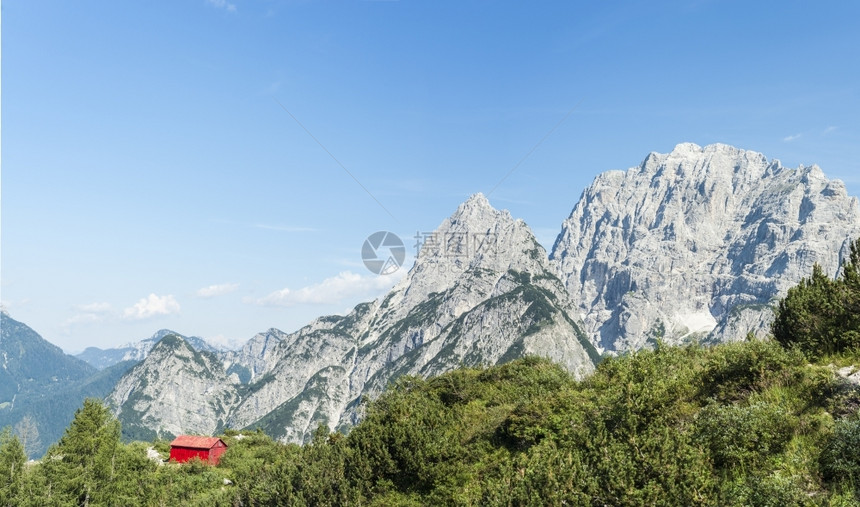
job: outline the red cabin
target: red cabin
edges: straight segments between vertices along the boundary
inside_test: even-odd
[[[220,438],[214,437],[193,436],[187,435],[180,435],[171,442],[170,456],[170,460],[182,463],[186,462],[195,457],[214,465],[218,464],[220,457],[226,450],[227,446]]]

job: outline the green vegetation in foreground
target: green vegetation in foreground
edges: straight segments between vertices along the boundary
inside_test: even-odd
[[[818,269],[780,302],[772,341],[750,341],[716,346],[658,347],[619,358],[605,359],[590,378],[577,382],[559,366],[533,356],[484,369],[460,369],[429,379],[402,377],[366,409],[366,418],[346,436],[320,428],[310,444],[303,446],[278,444],[260,432],[243,435],[228,431],[224,438],[229,446],[220,465],[158,465],[146,457],[147,443],[122,444],[119,424],[98,401],[87,400],[60,441],[50,448],[40,464],[24,466],[24,448],[8,431],[0,434],[0,505],[622,505],[860,505],[860,386],[836,375],[834,366],[860,365],[857,320],[846,312],[860,301],[855,267],[860,266],[860,243],[855,243],[840,279],[824,282]],[[153,445],[166,453],[165,441]]]
[[[527,358],[484,369],[461,369],[427,380],[404,376],[381,397],[368,405],[366,418],[347,436],[319,429],[312,443],[302,447],[277,443],[259,431],[238,439],[235,431],[223,436],[230,447],[217,468],[201,464],[161,466],[145,458],[146,443],[121,444],[118,423],[100,403],[88,399],[60,442],[51,448],[40,464],[22,468],[23,455],[17,440],[5,433],[0,440],[0,501],[4,505],[425,505],[430,504],[491,505],[763,505],[857,505],[860,480],[860,391],[834,374],[833,368],[809,363],[799,351],[785,349],[775,342],[752,341],[713,347],[660,348],[602,362],[592,377],[578,383],[564,369],[543,359]],[[164,441],[155,446],[165,452]]]

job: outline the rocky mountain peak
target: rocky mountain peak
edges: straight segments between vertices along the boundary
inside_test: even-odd
[[[412,269],[387,295],[372,303],[360,304],[346,317],[322,317],[277,342],[271,359],[251,377],[259,380],[232,413],[227,423],[240,427],[255,423],[288,440],[303,441],[321,420],[333,428],[357,422],[360,397],[376,395],[398,376],[405,374],[425,376],[440,373],[460,365],[493,364],[529,353],[553,358],[581,377],[593,370],[598,355],[567,311],[574,307],[546,255],[524,222],[492,207],[484,195],[476,194],[465,202],[434,231],[424,234],[424,244]],[[254,363],[242,358],[245,369],[251,370]]]
[[[474,226],[497,220],[501,220],[508,221],[513,219],[507,210],[499,210],[492,206],[487,197],[482,193],[473,194],[466,200],[462,202],[448,220],[454,224],[470,225]]]
[[[107,399],[122,423],[124,432],[129,436],[151,438],[155,436],[176,435],[184,432],[210,434],[220,426],[230,408],[238,399],[233,379],[228,377],[216,356],[208,352],[195,350],[185,339],[175,334],[167,334],[154,345],[145,359],[135,366],[121,378]],[[152,433],[153,427],[158,429],[158,435]]]
[[[383,298],[356,306],[348,315],[320,317],[292,334],[272,330],[256,335],[239,351],[202,352],[166,336],[145,360],[119,382],[111,397],[121,417],[138,423],[138,428],[207,433],[221,427],[259,427],[276,437],[301,443],[320,423],[342,430],[360,419],[362,397],[376,395],[400,375],[434,375],[462,365],[494,364],[530,354],[551,358],[578,376],[588,375],[600,359],[598,350],[625,351],[664,342],[739,339],[749,331],[765,331],[774,301],[819,263],[835,275],[841,252],[860,231],[860,209],[839,181],[828,180],[817,166],[789,169],[759,153],[719,144],[702,147],[684,142],[667,154],[651,153],[636,168],[599,174],[567,217],[549,258],[524,222],[494,208],[483,194],[472,195],[432,232],[421,233],[419,254],[410,272]]]
[[[420,251],[415,264],[406,277],[395,286],[393,304],[407,311],[433,293],[438,293],[454,286],[464,276],[481,272],[505,273],[510,270],[529,272],[541,272],[548,268],[546,253],[523,220],[515,220],[508,211],[495,209],[483,194],[477,193],[458,206],[457,210],[432,232],[423,234]]]
[[[462,203],[458,206],[458,210],[469,207],[479,207],[492,208],[487,197],[481,192],[478,192],[471,195]]]
[[[856,198],[848,197],[841,182],[828,180],[816,166],[789,169],[759,153],[721,144],[702,147],[684,142],[667,154],[651,153],[640,165],[625,172],[613,171],[599,175],[585,191],[563,226],[551,256],[572,296],[580,301],[581,314],[594,342],[609,350],[637,349],[654,339],[678,340],[743,336],[749,331],[764,331],[770,315],[769,304],[802,277],[808,275],[816,261],[834,274],[839,265],[840,253],[850,238],[860,235],[860,215]]]

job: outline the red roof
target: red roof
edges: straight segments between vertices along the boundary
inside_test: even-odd
[[[173,447],[182,447],[200,449],[210,449],[216,446],[219,442],[226,447],[226,445],[220,438],[214,437],[195,436],[187,435],[179,435],[169,444]]]

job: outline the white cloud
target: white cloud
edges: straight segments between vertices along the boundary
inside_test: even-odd
[[[93,313],[81,313],[73,316],[65,320],[63,324],[66,327],[71,325],[78,324],[93,323],[102,321],[104,318],[104,316],[99,314]]]
[[[799,134],[790,135],[783,138],[783,142],[791,142],[796,140],[802,137],[802,134],[798,133]]]
[[[154,294],[150,294],[149,296],[140,300],[133,306],[125,309],[123,316],[126,319],[133,319],[135,320],[149,318],[154,316],[174,314],[180,312],[180,305],[172,295],[158,296]]]
[[[288,288],[281,289],[259,299],[246,299],[246,302],[264,306],[283,306],[287,307],[302,304],[333,304],[348,298],[361,297],[376,297],[390,288],[406,274],[405,270],[401,269],[391,275],[385,276],[370,275],[364,276],[348,271],[344,271],[333,277],[328,278],[319,283],[293,290]]]
[[[233,292],[238,289],[239,285],[238,283],[227,283],[223,284],[217,284],[202,288],[197,290],[196,295],[202,298],[209,298],[227,294]]]
[[[226,9],[227,11],[234,12],[236,11],[236,7],[234,4],[230,3],[225,0],[207,0],[208,3],[216,7]]]
[[[837,130],[839,128],[835,126],[829,126],[822,131],[822,135],[827,135]]]
[[[97,302],[73,306],[73,308],[77,313],[64,321],[63,326],[66,327],[77,324],[82,324],[100,322],[104,320],[108,317],[112,310],[110,303],[104,302]]]

